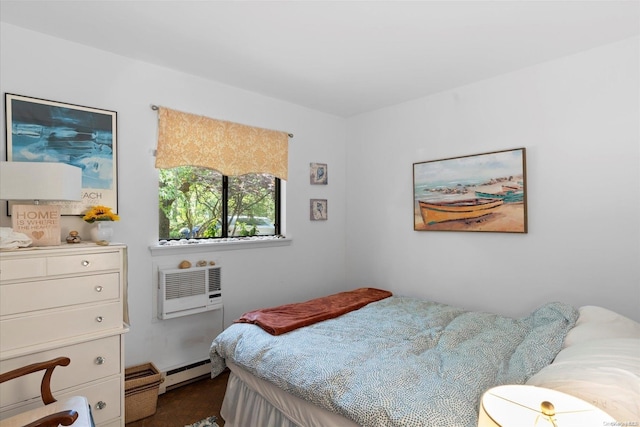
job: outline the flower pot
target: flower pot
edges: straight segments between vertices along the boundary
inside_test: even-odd
[[[114,231],[112,221],[96,221],[91,229],[91,238],[93,242],[97,242],[102,241],[110,242],[112,239]]]

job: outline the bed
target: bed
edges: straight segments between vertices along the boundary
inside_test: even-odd
[[[221,413],[227,427],[264,426],[346,427],[357,426],[476,426],[479,400],[485,391],[496,385],[529,383],[571,393],[580,388],[578,396],[595,404],[619,421],[632,422],[640,420],[640,324],[599,307],[576,308],[556,302],[543,305],[527,316],[515,319],[489,313],[469,311],[436,302],[395,295],[380,296],[378,289],[362,288],[301,303],[247,313],[213,340],[210,353],[213,377],[227,368],[231,371]],[[365,294],[370,291],[376,295],[373,301],[360,305],[348,303],[346,312],[340,301],[352,293]],[[296,317],[303,311],[303,319],[283,325],[292,308]],[[607,384],[606,399],[600,396],[604,380]],[[337,315],[324,315],[338,306]],[[304,315],[311,306],[313,316]],[[269,320],[275,321],[270,330]]]

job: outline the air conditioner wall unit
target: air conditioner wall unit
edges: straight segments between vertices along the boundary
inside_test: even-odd
[[[186,269],[159,269],[158,284],[159,291],[158,296],[158,317],[163,320],[222,308],[221,270],[220,266],[206,266],[204,267],[194,267]]]

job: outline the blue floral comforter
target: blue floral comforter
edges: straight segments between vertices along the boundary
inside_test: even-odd
[[[363,426],[462,426],[475,427],[477,423],[478,403],[484,391],[496,385],[524,383],[527,379],[552,361],[561,348],[565,335],[573,326],[578,316],[576,308],[560,303],[548,303],[522,319],[515,319],[482,312],[471,312],[443,304],[404,297],[392,296],[345,315],[278,336],[272,336],[257,326],[249,324],[234,324],[221,333],[212,343],[210,354],[214,376],[223,370],[227,359],[290,393],[343,416]]]

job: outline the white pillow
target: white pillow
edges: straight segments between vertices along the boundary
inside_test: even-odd
[[[624,316],[604,308],[595,306],[585,306],[579,308],[579,317],[574,327],[568,333],[564,341],[563,348],[565,348],[578,343],[600,339],[619,338],[640,338],[640,323],[634,321]]]
[[[579,398],[603,410],[621,423],[640,422],[640,338],[616,338],[582,342],[573,345],[561,351],[552,364],[544,368],[528,380],[527,384],[554,389]]]

